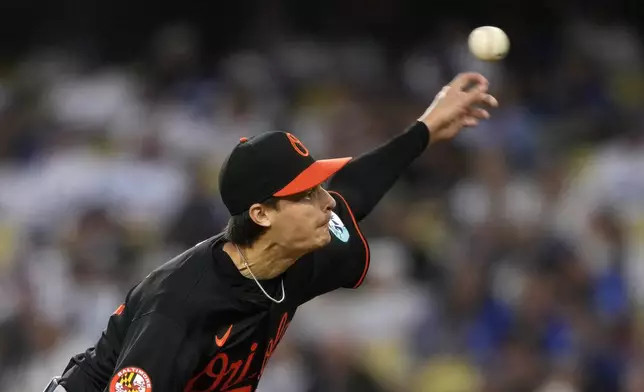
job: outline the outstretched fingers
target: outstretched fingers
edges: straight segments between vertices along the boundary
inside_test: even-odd
[[[489,81],[482,75],[478,73],[470,72],[465,72],[457,75],[452,81],[449,85],[452,88],[459,91],[463,91],[467,88],[475,87],[482,88],[486,91],[489,84]]]

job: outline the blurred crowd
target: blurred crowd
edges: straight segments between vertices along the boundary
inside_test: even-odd
[[[469,26],[452,20],[414,48],[398,54],[371,40],[328,41],[289,35],[263,47],[238,49],[211,64],[202,57],[198,31],[176,24],[160,30],[150,45],[150,55],[128,64],[108,64],[93,53],[61,47],[36,47],[0,78],[0,390],[42,390],[52,376],[59,375],[71,357],[96,341],[127,289],[182,250],[222,230],[228,216],[217,194],[217,173],[222,161],[239,138],[278,128],[296,134],[316,157],[358,156],[407,128],[422,112],[442,86],[461,70],[485,73],[501,105],[490,120],[429,151],[418,160],[363,225],[372,249],[372,268],[363,288],[333,292],[301,307],[260,383],[261,392],[391,392],[395,391],[442,392],[644,392],[643,324],[644,280],[644,49],[636,30],[614,19],[570,16],[560,36],[520,42],[530,44],[542,61],[529,69],[520,61],[481,63],[466,51]]]

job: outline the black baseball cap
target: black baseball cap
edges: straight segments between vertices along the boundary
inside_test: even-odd
[[[309,151],[297,137],[287,132],[274,131],[265,133],[249,138],[242,138],[224,162],[219,174],[219,188],[222,200],[231,215],[238,215],[249,209],[253,204],[262,202],[272,197],[284,197],[303,192],[324,182],[348,163],[352,158],[348,157],[332,159],[316,160],[310,155]]]

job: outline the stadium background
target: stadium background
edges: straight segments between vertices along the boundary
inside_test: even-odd
[[[644,55],[641,33],[644,9],[637,1],[459,2],[335,0],[319,1],[242,1],[193,4],[79,1],[41,2],[13,0],[0,4],[0,373],[0,390],[38,391],[67,364],[69,357],[93,344],[128,287],[175,253],[219,231],[227,218],[216,191],[216,173],[222,159],[239,138],[271,129],[286,129],[298,135],[318,157],[356,155],[398,133],[421,113],[441,86],[460,70],[480,71],[489,77],[502,106],[490,121],[463,133],[455,142],[437,146],[419,159],[364,225],[372,246],[373,264],[367,283],[358,291],[340,291],[315,300],[301,309],[271,362],[259,389],[264,392],[316,391],[540,392],[644,391],[641,306],[644,298]],[[470,29],[487,23],[505,28],[513,42],[510,57],[498,64],[479,63],[466,52],[466,36]]]

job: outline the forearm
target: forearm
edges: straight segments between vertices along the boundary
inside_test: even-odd
[[[360,221],[367,216],[394,184],[400,176],[409,166],[412,162],[424,152],[429,143],[430,135],[426,125],[421,122],[416,122],[403,133],[377,148],[353,160],[332,178],[329,184],[329,189],[338,192],[347,200],[356,220]]]

